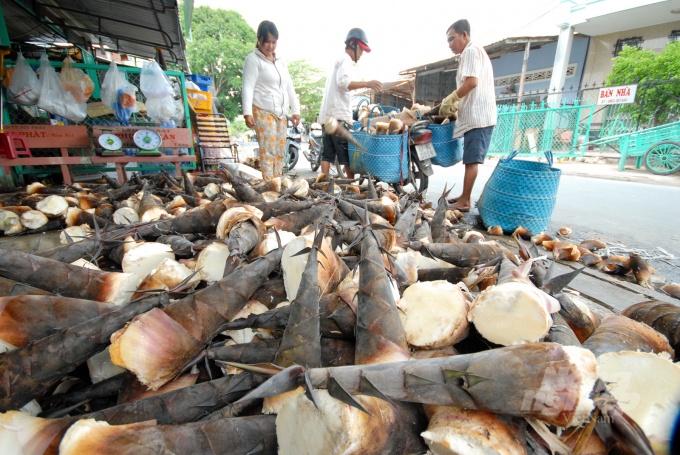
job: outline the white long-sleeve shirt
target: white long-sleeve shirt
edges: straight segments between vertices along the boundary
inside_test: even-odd
[[[318,122],[322,124],[326,122],[327,118],[331,116],[344,121],[350,124],[353,122],[351,107],[351,93],[348,87],[352,81],[351,78],[353,67],[352,60],[347,53],[343,53],[343,55],[335,61],[334,66],[328,71],[324,94],[319,114]]]
[[[252,53],[247,56],[244,63],[243,74],[242,104],[243,110],[243,115],[252,115],[252,105],[271,112],[280,117],[287,115],[290,107],[293,115],[300,115],[300,106],[294,89],[292,80],[286,66],[281,58],[275,58],[274,62],[267,59],[259,49],[255,49]]]

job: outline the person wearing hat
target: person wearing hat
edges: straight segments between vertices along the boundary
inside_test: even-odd
[[[343,124],[350,131],[353,120],[351,106],[351,91],[363,88],[367,88],[378,92],[382,91],[382,83],[376,80],[366,81],[352,81],[353,63],[357,63],[362,56],[364,52],[371,52],[365,32],[359,28],[353,28],[348,33],[345,42],[345,52],[337,59],[327,75],[325,88],[317,123],[324,124],[329,117],[334,117]],[[335,136],[327,135],[324,130],[323,139],[323,145],[321,155],[321,172],[328,175],[331,163],[334,163],[337,157],[339,165],[344,165],[348,178],[353,178],[354,174],[350,170],[350,165],[347,142]]]

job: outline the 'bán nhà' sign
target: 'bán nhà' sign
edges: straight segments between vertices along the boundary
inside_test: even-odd
[[[608,87],[604,87],[600,89],[597,105],[617,104],[630,104],[634,102],[637,90],[637,84],[632,85],[618,86]]]

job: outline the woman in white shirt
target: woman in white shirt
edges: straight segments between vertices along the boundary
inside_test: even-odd
[[[259,24],[257,34],[258,42],[255,50],[245,58],[243,74],[242,106],[246,124],[256,132],[260,149],[260,167],[265,181],[281,176],[284,164],[287,122],[286,116],[290,107],[295,127],[300,123],[300,109],[291,78],[285,65],[281,58],[276,56],[275,51],[278,39],[278,30],[272,21],[264,21]]]

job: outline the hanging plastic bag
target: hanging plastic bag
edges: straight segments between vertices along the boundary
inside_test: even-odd
[[[161,123],[167,122],[175,116],[175,101],[172,95],[159,99],[151,98],[147,99],[146,104],[147,115],[154,121]]]
[[[140,88],[147,99],[162,99],[173,95],[173,87],[168,77],[162,70],[156,61],[145,61],[141,70],[140,84]]]
[[[184,106],[183,102],[179,99],[175,100],[175,113],[173,117],[174,122],[175,120],[176,127],[182,127],[184,123],[185,119],[185,113]]]
[[[76,102],[84,104],[93,92],[94,88],[94,84],[90,77],[82,70],[73,66],[73,60],[68,56],[63,62],[61,73],[61,80],[63,88],[67,91],[70,92]]]
[[[101,86],[101,100],[109,108],[119,121],[127,122],[132,114],[138,112],[136,96],[137,88],[126,80],[124,72],[120,71],[115,62],[112,62],[105,75],[104,80]]]
[[[38,78],[21,53],[17,57],[15,69],[12,74],[12,78],[7,88],[8,101],[18,105],[29,106],[36,105],[40,97],[40,84]]]
[[[47,55],[43,55],[40,60],[40,97],[38,103],[38,107],[54,115],[60,116],[76,123],[82,122],[87,116],[87,106],[85,102],[80,103],[76,102],[71,93],[65,90],[61,83],[59,76],[49,62]]]

